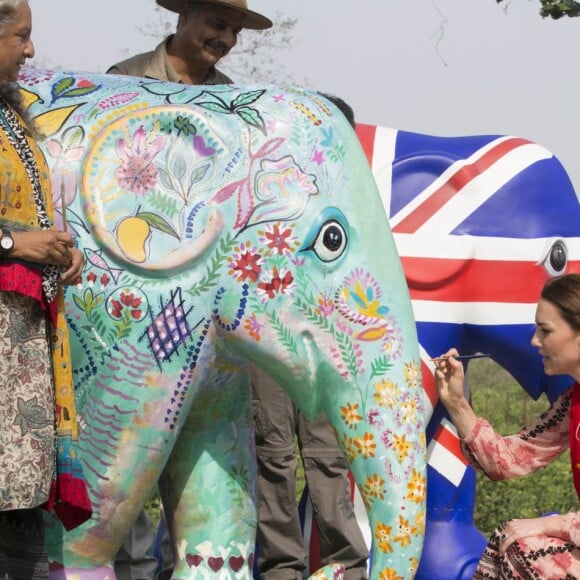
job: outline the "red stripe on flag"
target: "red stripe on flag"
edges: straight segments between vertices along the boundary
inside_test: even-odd
[[[511,138],[500,143],[482,155],[479,159],[468,165],[462,166],[443,184],[436,190],[422,203],[405,218],[393,229],[393,233],[414,233],[469,182],[490,167],[503,156],[520,146],[531,143],[530,141],[519,138]]]
[[[539,298],[538,288],[542,288],[549,275],[544,269],[533,262],[500,261],[490,260],[400,257],[412,300],[425,300],[447,302],[487,302],[510,303],[536,303]],[[580,261],[570,261],[567,268],[568,272],[580,272]]]
[[[369,164],[372,168],[372,161],[374,150],[375,137],[376,133],[377,126],[373,125],[364,124],[360,124],[356,123],[356,132],[363,149],[367,158]]]
[[[456,435],[441,425],[438,429],[434,437],[435,440],[459,459],[463,464],[467,465],[468,463],[461,450],[459,439]]]
[[[438,401],[438,396],[434,377],[433,372],[427,363],[421,360],[422,383],[424,391],[430,401],[433,408],[435,407]]]

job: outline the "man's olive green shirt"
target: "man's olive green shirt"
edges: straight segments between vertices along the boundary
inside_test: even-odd
[[[163,81],[182,82],[180,78],[170,63],[168,57],[166,47],[173,35],[170,35],[156,47],[154,51],[149,52],[136,55],[113,65],[106,72],[109,74],[115,74],[154,79]],[[203,83],[205,85],[231,84],[234,82],[229,77],[214,67],[212,67],[207,77]]]

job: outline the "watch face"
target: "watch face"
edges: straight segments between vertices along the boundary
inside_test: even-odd
[[[3,250],[8,251],[12,249],[14,244],[13,240],[10,236],[6,235],[4,235],[0,240],[0,246]]]

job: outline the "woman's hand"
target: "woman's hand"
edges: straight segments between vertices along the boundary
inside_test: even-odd
[[[453,357],[459,355],[456,349],[452,348],[440,357],[436,362],[435,377],[439,398],[448,411],[460,437],[464,437],[470,433],[477,419],[468,401],[465,396],[464,385],[464,372],[462,363]]]
[[[65,272],[72,268],[74,245],[73,237],[68,233],[52,230],[41,230],[30,232],[13,232],[14,246],[10,256],[16,259],[42,264],[46,264],[59,266]]]
[[[505,553],[514,542],[528,537],[546,535],[544,536],[560,538],[565,541],[569,541],[568,520],[567,515],[551,515],[538,518],[528,519],[518,519],[510,520],[504,527],[500,536],[499,551],[501,554]]]
[[[77,284],[80,279],[85,261],[84,254],[78,249],[73,247],[71,251],[72,256],[70,266],[66,269],[61,268],[61,283],[65,285]]]
[[[458,352],[454,347],[444,354],[437,360],[435,374],[436,384],[440,400],[447,408],[460,406],[465,398],[464,393],[464,372],[462,363],[453,357],[458,356]]]

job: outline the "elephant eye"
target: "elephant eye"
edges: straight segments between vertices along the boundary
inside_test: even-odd
[[[331,262],[336,260],[343,254],[347,244],[347,235],[345,230],[341,224],[335,220],[330,220],[322,225],[311,247],[312,251],[324,262]]]
[[[547,272],[552,276],[560,275],[565,271],[567,264],[567,250],[566,246],[562,240],[554,241],[548,251],[546,256],[542,262]]]

